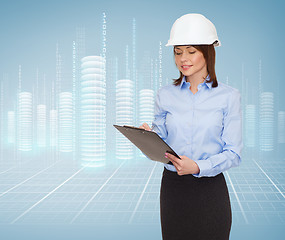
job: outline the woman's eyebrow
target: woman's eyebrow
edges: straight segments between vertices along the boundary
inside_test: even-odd
[[[186,49],[191,48],[193,48],[193,46],[187,46]],[[182,49],[176,46],[174,49],[178,49],[180,50]]]

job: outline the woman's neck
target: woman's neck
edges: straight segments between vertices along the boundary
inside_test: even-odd
[[[208,75],[208,73],[205,73],[201,74],[197,74],[189,76],[188,77],[187,75],[185,80],[188,82],[190,82],[190,88],[192,91],[193,93],[193,90],[196,91],[199,84],[204,82],[206,78]]]

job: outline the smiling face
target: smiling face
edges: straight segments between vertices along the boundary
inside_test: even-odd
[[[204,78],[206,78],[208,74],[206,61],[202,53],[192,46],[188,45],[190,46],[175,46],[174,48],[175,62],[177,67],[184,76],[186,76],[187,81],[191,78],[199,79]]]

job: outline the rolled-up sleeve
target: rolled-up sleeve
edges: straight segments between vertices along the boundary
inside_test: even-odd
[[[152,123],[152,128],[154,132],[155,132],[164,140],[166,139],[168,134],[167,131],[165,123],[166,117],[166,113],[167,113],[164,109],[161,103],[161,91],[160,89],[157,93],[155,101],[154,110],[154,119]]]
[[[237,89],[233,89],[229,97],[228,105],[224,112],[223,125],[223,129],[221,137],[222,141],[224,144],[222,152],[211,156],[207,159],[195,160],[200,169],[199,174],[192,174],[197,177],[209,176],[215,176],[224,171],[232,167],[235,167],[239,165],[241,161],[241,154],[243,146],[242,139],[242,120],[241,99],[241,95]]]

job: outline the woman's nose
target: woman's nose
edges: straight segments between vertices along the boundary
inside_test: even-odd
[[[182,52],[181,57],[181,61],[183,61],[187,60],[187,56],[188,56],[186,52]]]

